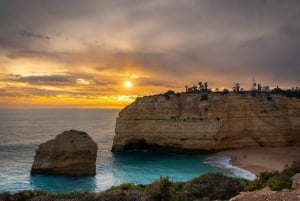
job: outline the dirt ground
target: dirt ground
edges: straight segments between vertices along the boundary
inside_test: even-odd
[[[241,194],[234,197],[229,200],[231,201],[300,201],[300,188],[292,190],[289,189],[280,191],[281,192],[272,191],[268,188],[266,188],[264,189],[252,192],[242,192]]]

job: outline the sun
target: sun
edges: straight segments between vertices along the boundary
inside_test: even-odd
[[[126,81],[124,84],[125,87],[127,88],[131,88],[132,86],[132,82],[130,81]]]

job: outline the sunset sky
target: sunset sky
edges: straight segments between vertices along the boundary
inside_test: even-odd
[[[248,89],[253,77],[260,83],[274,87],[278,85],[282,88],[292,88],[300,85],[300,0],[295,0],[137,0],[0,0],[0,107],[76,107],[99,108],[121,108],[133,101],[136,97],[166,92],[167,90],[184,91],[186,84],[190,86],[206,80],[211,88],[231,88],[233,82],[239,82],[243,88]],[[129,80],[133,86],[128,85]]]

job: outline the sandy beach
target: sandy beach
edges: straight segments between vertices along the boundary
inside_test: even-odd
[[[264,147],[250,147],[252,148],[247,148],[236,150],[229,150],[223,151],[218,153],[218,155],[223,156],[229,156],[231,159],[230,163],[235,166],[245,169],[254,173],[258,175],[262,172],[266,171],[283,170],[286,166],[291,165],[294,160],[300,160],[300,147],[278,147],[274,148]]]

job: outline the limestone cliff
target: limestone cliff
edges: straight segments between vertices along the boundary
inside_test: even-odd
[[[62,133],[56,136],[55,139],[50,140],[40,145],[36,152],[34,160],[31,171],[32,174],[49,174],[72,175],[78,176],[87,175],[96,175],[96,169],[97,145],[87,133],[80,131],[74,130],[70,130]]]
[[[148,148],[179,152],[197,152],[214,151],[253,146],[281,146],[300,145],[300,99],[292,99],[279,95],[273,95],[260,93],[254,94],[249,93],[241,94],[231,94],[212,93],[207,95],[182,93],[178,95],[158,95],[139,98],[120,112],[116,122],[115,136],[112,151],[122,151],[132,149],[141,149]]]

